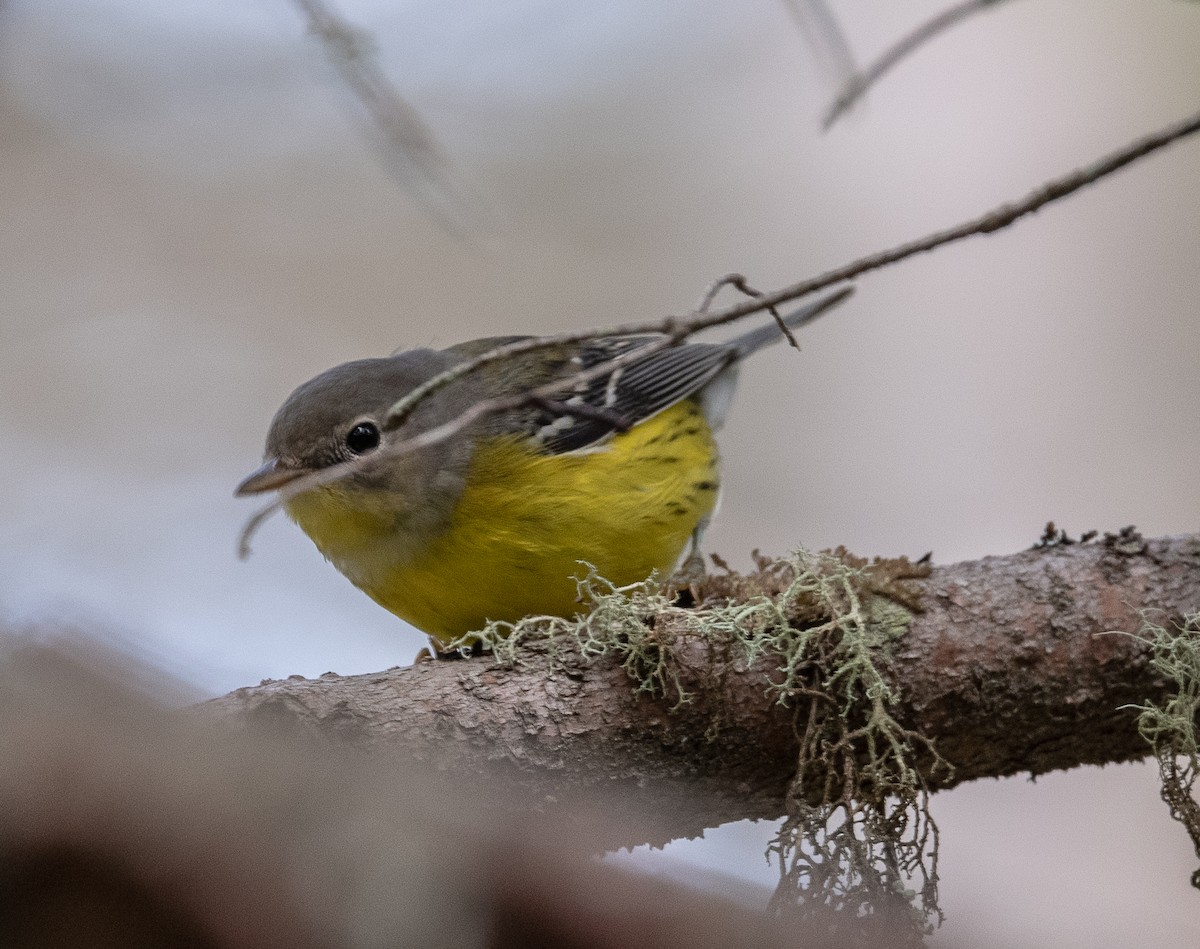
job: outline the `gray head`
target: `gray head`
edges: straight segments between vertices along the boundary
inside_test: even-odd
[[[301,475],[377,452],[385,443],[400,441],[457,413],[459,400],[441,393],[423,402],[405,425],[393,433],[384,430],[386,416],[393,405],[415,387],[448,368],[458,359],[445,353],[422,348],[386,357],[357,360],[331,368],[298,387],[285,401],[273,419],[267,436],[263,466],[243,481],[236,490],[239,496],[277,490]],[[347,478],[345,486],[389,487],[419,474],[422,468],[447,466],[461,450],[454,445],[440,445],[413,455],[401,456],[379,465],[367,465]]]

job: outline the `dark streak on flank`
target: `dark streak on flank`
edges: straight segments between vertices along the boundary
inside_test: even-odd
[[[693,437],[699,434],[700,430],[699,426],[689,426],[685,428],[678,428],[673,431],[667,441],[674,441],[681,437]]]

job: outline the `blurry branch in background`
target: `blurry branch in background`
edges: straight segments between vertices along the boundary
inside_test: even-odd
[[[581,332],[553,335],[503,346],[474,361],[473,368],[541,348],[550,348],[605,336],[655,333],[663,335],[632,354],[640,359],[654,351],[683,342],[700,331],[760,313],[934,249],[973,236],[993,233],[1053,202],[1063,198],[1180,139],[1200,131],[1200,112],[1135,141],[1087,165],[1048,182],[1019,200],[1003,204],[974,219],[857,260],[813,277],[714,311],[699,310],[687,316],[615,325]],[[479,402],[457,418],[431,431],[389,444],[379,451],[297,478],[279,493],[277,501],[250,517],[239,536],[239,555],[248,556],[250,539],[264,520],[298,494],[336,481],[368,465],[425,448],[450,437],[483,417],[503,412],[566,392],[585,380],[613,372],[628,360],[623,355],[521,396],[506,396]],[[424,397],[462,374],[461,365],[421,387]],[[402,418],[416,403],[407,399],[391,413]],[[840,299],[836,294],[825,300],[825,306]]]
[[[837,20],[824,0],[781,0],[812,53],[819,71],[833,82],[836,89],[846,88],[857,79],[858,71],[850,46]]]
[[[943,32],[973,15],[998,5],[1006,0],[963,0],[922,24],[894,44],[861,71],[855,73],[848,78],[823,119],[823,127],[827,129],[863,97],[876,82],[903,59]]]
[[[486,767],[463,781],[408,759],[363,754],[271,733],[278,715],[237,731],[174,713],[160,701],[167,685],[130,655],[106,653],[85,643],[5,651],[0,638],[0,944],[9,949],[525,949],[782,949],[800,944],[816,949],[841,945],[806,927],[771,919],[744,903],[717,892],[714,878],[705,893],[591,859],[596,844],[626,813],[591,811],[591,827],[578,819],[569,826],[538,815],[490,786]],[[155,678],[154,699],[138,686]]]
[[[342,79],[365,108],[378,137],[377,150],[389,175],[436,220],[456,237],[467,239],[470,235],[469,220],[479,214],[480,204],[469,196],[449,157],[415,107],[403,98],[387,77],[377,61],[375,42],[369,33],[356,27],[321,0],[293,0],[308,19],[310,30],[320,43]]]

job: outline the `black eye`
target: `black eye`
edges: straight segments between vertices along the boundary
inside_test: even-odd
[[[377,448],[380,442],[380,432],[377,426],[371,422],[363,422],[354,426],[346,436],[345,441],[346,447],[353,453],[357,455],[365,454]]]

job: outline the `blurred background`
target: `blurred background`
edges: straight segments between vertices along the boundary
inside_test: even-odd
[[[249,562],[237,561],[234,540],[254,505],[232,499],[233,485],[258,464],[268,420],[292,387],[339,361],[501,332],[547,332],[688,312],[712,279],[736,269],[767,290],[975,215],[1196,110],[1200,79],[1200,5],[1172,0],[1012,3],[970,21],[907,59],[842,123],[822,134],[819,119],[837,88],[779,0],[643,2],[340,0],[337,10],[372,35],[382,67],[435,134],[471,207],[450,229],[389,175],[367,117],[290,0],[7,0],[0,14],[0,620],[9,627],[70,626],[122,642],[210,695],[287,674],[357,673],[409,662],[425,640],[356,591],[281,517],[261,530]],[[863,279],[854,300],[803,334],[801,354],[779,345],[747,367],[723,439],[726,490],[707,546],[743,568],[753,547],[772,553],[844,543],[859,554],[924,554],[942,563],[1027,548],[1050,518],[1073,533],[1135,524],[1148,535],[1196,531],[1200,402],[1200,142],[1190,139],[1004,231],[941,250]],[[973,932],[1008,946],[1195,946],[1200,938],[1200,896],[1186,886],[1194,861],[1184,832],[1169,821],[1151,766],[1125,766],[971,785],[938,796],[946,941]],[[773,827],[741,823],[628,860],[687,878],[695,867],[768,886],[776,873],[761,856]],[[943,6],[946,0],[830,0],[851,47],[865,61]]]

